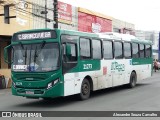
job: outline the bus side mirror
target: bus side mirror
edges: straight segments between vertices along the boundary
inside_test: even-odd
[[[4,59],[7,64],[12,64],[13,62],[11,59],[11,52],[13,52],[13,48],[10,44],[8,47],[7,45],[4,49]],[[13,54],[12,53],[12,55],[13,55]]]
[[[70,44],[66,44],[66,53],[67,57],[70,57],[71,55],[71,45]]]

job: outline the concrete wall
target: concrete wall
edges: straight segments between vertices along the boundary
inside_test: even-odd
[[[1,69],[7,69],[8,67],[8,63],[7,65],[4,61],[4,53],[3,55],[4,51],[4,47],[8,46],[7,45],[7,42],[5,40],[4,42],[0,42],[1,45],[0,46],[1,58],[0,59],[1,65]],[[3,44],[2,45],[2,43],[3,43]]]
[[[4,75],[6,79],[7,78],[11,78],[11,69],[0,69],[0,74]]]
[[[31,9],[28,9],[32,7],[30,6],[32,5],[28,4],[28,8],[23,8],[23,6],[21,5],[17,6],[19,5],[16,6],[18,7],[14,6],[10,7],[10,16],[16,16],[16,18],[11,18],[10,20],[10,24],[5,24],[4,21],[4,16],[0,16],[0,35],[14,35],[12,34],[18,31],[32,28],[32,20],[31,16],[33,16],[27,12],[31,12]],[[19,3],[19,0],[4,0],[6,1],[4,5],[7,5],[13,3],[17,2],[15,3],[17,4]],[[3,13],[3,8],[4,10],[3,6],[0,6],[1,14]],[[19,8],[21,9],[18,9]]]

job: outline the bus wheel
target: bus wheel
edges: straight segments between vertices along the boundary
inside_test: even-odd
[[[42,99],[45,101],[50,101],[54,99],[50,97],[46,97]]]
[[[86,79],[84,79],[81,86],[81,91],[79,95],[80,100],[85,100],[89,98],[90,96],[90,90],[91,92],[90,88],[90,84],[88,80]]]
[[[130,78],[130,83],[128,85],[129,88],[132,88],[136,86],[137,78],[137,76],[135,72],[132,72]]]

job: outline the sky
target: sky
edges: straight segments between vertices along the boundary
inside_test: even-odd
[[[90,10],[104,14],[127,22],[135,24],[135,29],[138,30],[156,30],[160,31],[160,0],[58,0],[69,4],[70,4],[74,6],[77,6],[89,9]]]

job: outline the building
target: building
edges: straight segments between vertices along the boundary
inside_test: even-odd
[[[52,0],[47,0],[47,3],[45,3],[45,0],[43,1],[44,0],[39,1],[41,0],[34,0],[33,3],[33,8],[32,8],[34,16],[33,17],[33,29],[46,28],[53,28],[55,22],[54,21],[54,7],[53,5],[54,1]],[[77,23],[78,15],[78,8],[73,6],[69,4],[58,1],[58,28],[63,29],[78,30],[77,25],[78,27],[78,21]],[[41,14],[42,11],[45,11],[45,5],[47,5],[47,19],[51,20],[49,21],[51,22],[46,22],[44,18],[45,18],[45,15]]]
[[[117,19],[113,18],[112,20],[113,28],[113,32],[123,33],[124,34],[128,34],[135,35],[135,25],[131,23]]]
[[[160,50],[159,46],[160,48],[159,43],[160,39],[159,35],[159,31],[148,31],[136,30],[135,32],[135,36],[140,39],[143,39],[152,41],[153,45],[152,46],[153,55],[153,59],[159,59],[160,61]]]
[[[0,34],[0,74],[1,74],[5,75],[6,79],[10,77],[10,66],[4,62],[4,51],[4,47],[5,47],[11,43],[11,38],[13,34],[14,33],[18,31],[30,29],[50,28],[54,28],[54,23],[55,25],[54,18],[54,0],[42,0],[0,0],[0,27],[1,25]],[[134,25],[129,23],[118,20],[106,15],[83,8],[77,7],[58,1],[58,28],[62,29],[77,30],[85,32],[99,33],[100,32],[108,32],[120,30],[123,33],[127,33],[128,30],[131,34],[134,27]],[[13,17],[9,19],[4,19],[4,5],[5,7],[5,14],[9,13],[10,14],[8,15]]]
[[[92,11],[87,9],[81,8],[79,6],[78,11],[78,31],[89,32],[95,33],[106,32],[111,32],[112,30],[112,17],[105,15],[102,14],[97,12]]]
[[[7,78],[11,77],[10,76],[10,66],[4,62],[4,49],[3,51],[4,47],[5,47],[11,43],[11,41],[10,41],[13,34],[14,33],[21,30],[30,29],[32,28],[32,13],[31,15],[32,10],[28,8],[31,8],[31,4],[29,4],[26,2],[19,0],[0,0],[0,15],[1,13],[0,20],[0,54],[0,74],[6,75],[4,76]],[[8,15],[13,17],[15,18],[5,19],[4,18],[4,12],[7,12],[10,14]],[[4,6],[6,10],[7,11],[4,11]]]

